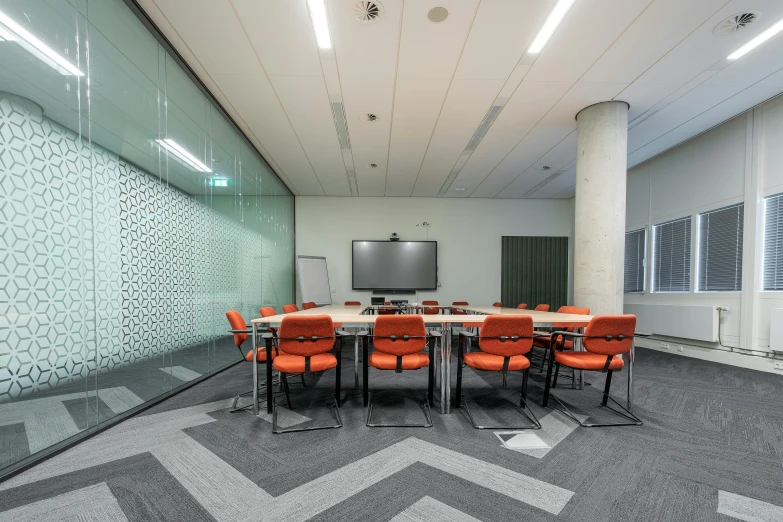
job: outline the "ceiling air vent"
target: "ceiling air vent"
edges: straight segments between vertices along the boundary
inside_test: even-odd
[[[714,34],[719,35],[727,35],[732,34],[755,22],[757,22],[760,17],[761,13],[757,11],[747,11],[749,12],[738,13],[729,17],[718,24],[713,31]]]
[[[361,23],[372,23],[377,21],[383,16],[383,8],[381,4],[375,1],[364,0],[356,3],[353,10],[355,18]]]

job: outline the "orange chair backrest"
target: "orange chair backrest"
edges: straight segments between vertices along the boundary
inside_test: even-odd
[[[484,320],[479,340],[479,347],[484,352],[505,357],[527,354],[531,349],[533,342],[533,319],[529,316],[495,316],[489,315]],[[509,337],[504,342],[499,339],[488,339],[484,337],[499,337],[502,336]],[[520,337],[516,342],[510,339],[514,336]]]
[[[423,318],[418,315],[392,315],[378,317],[374,326],[374,335],[384,337],[397,336],[396,340],[375,337],[373,341],[376,351],[397,356],[407,355],[419,352],[426,346],[426,331]],[[420,337],[403,341],[403,335]]]
[[[584,347],[588,352],[605,355],[617,355],[627,353],[631,348],[636,325],[636,315],[602,315],[596,316],[590,321],[585,329],[583,343]],[[611,336],[612,340],[607,340],[607,336]],[[624,338],[618,341],[619,336]]]
[[[468,306],[469,304],[468,302],[464,301],[456,301],[452,303],[452,306],[461,307]],[[454,315],[467,315],[467,312],[460,310],[451,309],[451,314]]]
[[[568,306],[563,306],[558,309],[558,313],[570,314],[579,315],[590,315],[590,308],[583,308],[567,305]],[[554,328],[556,329],[568,331],[570,332],[574,330],[573,326],[569,325],[569,323],[554,323]]]
[[[334,347],[334,327],[331,317],[327,315],[302,315],[298,316],[284,317],[279,330],[279,350],[288,354],[306,357],[328,352]],[[295,338],[304,337],[304,341],[294,340],[283,340],[287,338]],[[325,337],[324,339],[311,340],[312,336]]]
[[[295,312],[299,311],[299,308],[294,304],[287,304],[282,306],[284,314],[286,314]]]
[[[345,301],[344,306],[361,306],[361,302],[357,301]]]
[[[244,319],[239,312],[232,310],[226,311],[226,316],[230,324],[232,330],[246,330],[247,326]],[[237,347],[240,347],[248,337],[248,334],[244,333],[234,333],[234,342]]]
[[[526,303],[522,303],[517,306],[517,309],[527,309],[527,305]]]
[[[268,317],[272,316],[277,315],[277,314],[276,310],[272,307],[263,307],[259,309],[259,311],[262,317]]]
[[[316,303],[312,302],[307,302],[303,303],[303,309],[306,310],[317,308],[317,307]]]
[[[422,313],[426,314],[430,314],[434,315],[439,313],[439,308],[427,308],[426,305],[433,306],[437,306],[439,305],[438,301],[432,300],[425,300],[421,302],[423,306]]]
[[[496,302],[491,306],[496,307],[503,307],[502,302]]]
[[[548,304],[538,304],[535,308],[536,311],[549,311],[550,307],[550,305]]]

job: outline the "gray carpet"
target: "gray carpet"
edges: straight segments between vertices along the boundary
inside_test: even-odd
[[[230,398],[251,386],[251,365],[240,364],[0,485],[0,520],[393,520],[398,521],[619,520],[783,520],[783,377],[639,349],[635,369],[635,411],[644,421],[643,427],[579,428],[560,413],[540,408],[543,378],[533,373],[529,399],[544,428],[538,433],[551,449],[506,450],[491,430],[474,430],[459,411],[443,416],[433,412],[433,428],[366,428],[360,394],[353,387],[352,349],[344,354],[342,429],[273,436],[268,416],[227,412]],[[425,370],[397,374],[370,370],[377,421],[421,421],[426,378]],[[499,375],[465,370],[465,387],[474,413],[480,422],[515,423],[521,420],[509,406],[491,398],[517,399],[521,376],[510,376],[508,389],[501,390]],[[325,404],[333,384],[334,372],[308,378],[306,388],[292,380],[293,413],[282,410],[281,422],[297,427],[331,420]],[[604,420],[597,407],[604,376],[588,373],[585,391],[571,390],[569,379],[561,379],[556,393],[582,416]],[[621,371],[613,382],[613,396],[624,397],[626,375]],[[18,438],[19,426],[9,425],[0,434]],[[91,406],[99,413],[104,406],[99,402]]]

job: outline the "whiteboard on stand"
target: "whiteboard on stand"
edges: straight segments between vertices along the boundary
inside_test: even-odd
[[[302,302],[313,302],[317,305],[332,305],[331,293],[328,274],[326,258],[314,256],[297,256],[297,262],[300,290],[302,297]]]

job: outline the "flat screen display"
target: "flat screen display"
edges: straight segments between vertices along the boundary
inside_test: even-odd
[[[437,286],[437,241],[388,241],[354,240],[352,244],[352,276],[354,290],[435,290]]]

